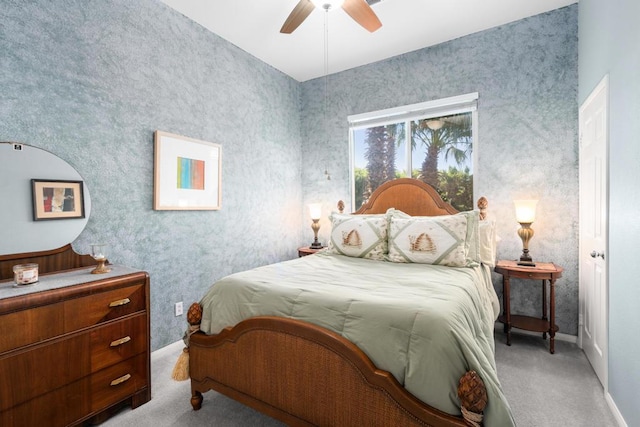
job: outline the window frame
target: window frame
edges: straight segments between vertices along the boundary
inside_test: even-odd
[[[410,123],[415,120],[422,120],[456,114],[472,112],[472,125],[471,129],[473,146],[471,159],[473,167],[473,196],[474,200],[477,193],[477,174],[476,168],[478,156],[478,113],[477,109],[478,91],[466,94],[408,105],[347,116],[349,127],[349,169],[351,198],[351,207],[355,206],[355,143],[354,132],[361,129],[400,123],[405,123],[405,129],[411,129]],[[412,170],[412,151],[408,148],[405,153],[405,165],[407,172]],[[405,145],[410,147],[411,132],[405,132]]]

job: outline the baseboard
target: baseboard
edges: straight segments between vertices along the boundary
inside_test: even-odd
[[[561,333],[555,333],[555,339],[561,341],[577,344],[578,340],[578,336]],[[540,332],[534,332],[512,328],[511,331],[512,334],[518,334],[534,336],[540,336]],[[504,325],[500,322],[495,322],[494,326],[494,330],[502,332],[504,329]]]
[[[617,407],[611,396],[608,392],[605,392],[605,400],[611,411],[614,417],[617,422],[619,427],[628,427],[628,426]]]

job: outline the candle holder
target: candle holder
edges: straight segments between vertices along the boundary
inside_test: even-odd
[[[91,254],[92,258],[97,261],[97,265],[95,269],[91,271],[91,274],[99,274],[106,273],[112,270],[105,265],[108,262],[106,253],[107,245],[105,244],[91,244]]]

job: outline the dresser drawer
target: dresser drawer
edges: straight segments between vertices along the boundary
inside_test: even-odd
[[[0,324],[3,332],[0,336],[0,353],[12,349],[39,342],[46,339],[54,337],[62,333],[64,324],[63,320],[62,303],[58,303],[26,310],[23,310],[12,313],[5,314],[0,317]]]
[[[0,357],[0,410],[6,409],[91,374],[109,366],[114,365],[146,351],[148,342],[146,322],[146,312],[138,315],[107,324],[88,331],[50,342],[46,345],[35,345],[24,350],[10,353]],[[59,362],[49,363],[54,360]]]
[[[70,300],[64,302],[64,328],[65,332],[70,332],[82,328],[96,325],[103,322],[121,317],[125,315],[145,310],[146,304],[145,288],[144,283],[134,285]]]
[[[144,313],[131,317],[100,327],[91,331],[91,371],[95,372],[108,366],[113,365],[145,351],[146,351],[148,342],[147,329],[147,314]]]
[[[8,353],[0,357],[0,410],[4,410],[27,401],[41,395],[87,376],[91,373],[90,359],[87,352],[90,345],[90,335],[86,333],[44,344],[32,346],[25,350]]]
[[[57,427],[68,426],[89,413],[89,403],[86,397],[90,391],[90,383],[88,377],[59,388],[21,404],[9,410],[0,410],[0,427],[14,427],[37,426]]]
[[[146,353],[139,355],[102,370],[96,373],[91,376],[91,411],[97,411],[116,403],[124,399],[145,387],[149,387],[147,379],[147,365],[148,361]]]

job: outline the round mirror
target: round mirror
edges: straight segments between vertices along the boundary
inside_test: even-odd
[[[0,212],[0,255],[32,252],[56,249],[74,241],[84,229],[90,216],[91,204],[89,191],[82,178],[76,170],[66,162],[48,151],[24,144],[0,142],[0,196],[2,200],[2,208]]]

